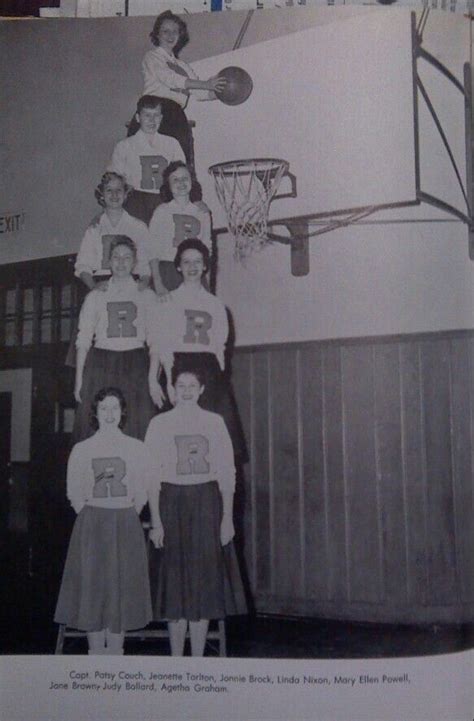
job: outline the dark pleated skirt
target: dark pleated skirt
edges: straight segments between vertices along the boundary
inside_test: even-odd
[[[95,432],[90,423],[90,413],[93,400],[98,391],[107,386],[117,387],[123,392],[127,406],[127,417],[123,430],[125,434],[143,440],[150,420],[158,411],[154,405],[148,390],[148,371],[149,365],[147,349],[143,348],[125,351],[114,351],[91,348],[87,356],[83,374],[83,381],[81,393],[82,401],[77,407],[72,437],[73,444],[88,438]]]
[[[55,614],[55,622],[90,632],[107,628],[113,633],[145,627],[152,618],[152,612],[146,548],[143,530],[135,508],[109,509],[85,506],[78,515],[72,533]]]
[[[145,223],[148,226],[155,210],[163,202],[159,193],[147,192],[133,189],[128,195],[123,205],[124,208],[129,214]]]
[[[182,281],[182,276],[176,269],[174,262],[170,261],[159,261],[159,271],[162,282],[167,291],[171,291],[177,289],[181,285]]]
[[[179,353],[174,353],[174,366],[182,370],[198,370],[202,376],[205,389],[199,400],[199,404],[203,409],[220,414],[223,418],[232,441],[235,458],[244,463],[247,459],[246,444],[237,407],[230,384],[221,369],[215,355],[211,353]]]
[[[220,526],[222,514],[221,498],[217,482],[213,481],[199,485],[181,486],[166,483],[162,484],[160,496],[160,513],[164,528],[164,547],[154,553],[155,570],[157,585],[154,595],[154,616],[156,620],[177,620],[182,618],[192,621],[203,619],[220,619],[226,616],[246,613],[247,609],[241,576],[233,542],[223,547],[220,542]]]

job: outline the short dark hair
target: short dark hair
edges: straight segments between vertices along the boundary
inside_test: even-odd
[[[181,242],[178,247],[174,261],[175,268],[179,271],[179,267],[181,263],[181,259],[183,254],[186,250],[193,249],[201,253],[203,257],[204,267],[204,273],[208,272],[210,265],[210,254],[208,248],[201,240],[194,238],[190,238]]]
[[[127,415],[127,405],[122,391],[118,388],[111,386],[100,389],[96,394],[92,402],[90,414],[90,424],[93,429],[97,430],[99,426],[97,415],[98,404],[110,396],[117,398],[119,400],[121,411],[121,418],[119,424],[119,428],[122,429],[126,421]]]
[[[150,95],[144,95],[139,98],[136,108],[136,113],[138,114],[144,109],[155,109],[159,107],[162,111],[162,100],[158,96]]]
[[[191,179],[190,201],[194,203],[202,198],[202,190],[192,170],[185,162],[179,160],[177,161],[172,161],[166,168],[163,173],[162,178],[163,181],[160,190],[160,196],[164,203],[170,202],[173,198],[169,182],[170,175],[180,168],[185,168],[189,172]]]
[[[122,184],[124,189],[125,197],[126,198],[132,189],[132,186],[127,183],[124,176],[120,174],[113,171],[107,171],[102,175],[101,179],[94,192],[97,202],[103,207],[105,206],[104,193],[105,188],[108,183],[113,180],[119,180]]]
[[[189,35],[186,23],[177,15],[168,10],[158,15],[154,23],[152,31],[150,34],[150,38],[153,45],[159,46],[158,34],[164,21],[171,20],[177,24],[179,29],[179,39],[173,51],[175,56],[177,56],[181,50],[189,41]]]
[[[137,256],[137,250],[135,242],[129,237],[125,235],[120,235],[118,234],[113,236],[113,239],[110,244],[109,255],[109,261],[113,251],[116,247],[121,246],[127,246],[133,253],[136,260]]]
[[[171,381],[173,386],[175,386],[178,379],[181,375],[186,374],[190,374],[195,376],[200,386],[204,386],[204,374],[201,369],[198,368],[192,364],[192,360],[190,360],[189,363],[184,364],[179,362],[174,364],[171,373]]]

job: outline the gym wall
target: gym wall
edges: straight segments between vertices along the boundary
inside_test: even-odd
[[[149,48],[150,18],[108,18],[89,20],[46,20],[3,23],[0,27],[2,55],[1,83],[4,106],[0,126],[3,138],[2,159],[5,169],[0,193],[3,213],[24,213],[25,223],[20,231],[1,235],[0,263],[75,253],[87,223],[99,210],[92,193],[117,141],[123,136],[142,86],[140,67],[144,52]],[[472,296],[473,268],[467,257],[467,230],[460,222],[411,225],[372,225],[340,230],[310,241],[310,275],[300,279],[290,275],[289,248],[275,245],[248,262],[246,270],[233,262],[230,239],[219,235],[218,292],[234,315],[237,346],[273,343],[469,328],[474,324]],[[191,40],[181,56],[191,62],[205,57],[218,54],[232,49],[246,13],[224,13],[212,17],[212,34],[209,30],[209,16],[190,15],[187,19]],[[256,13],[243,40],[243,46],[340,16],[338,11],[328,15],[317,9],[300,9],[296,12],[273,11],[271,24],[264,13]],[[459,63],[459,39],[467,50],[463,19],[443,17],[442,30],[435,24],[427,28],[427,46],[450,66],[449,52]],[[350,12],[375,12],[363,7]]]

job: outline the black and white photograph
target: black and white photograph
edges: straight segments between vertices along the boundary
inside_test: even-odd
[[[474,242],[472,18],[427,9],[351,5],[183,14],[168,9],[146,17],[17,19],[0,21],[0,387],[2,515],[2,663],[7,719],[309,719],[471,719],[474,623]],[[31,674],[31,691],[20,692],[18,674]]]

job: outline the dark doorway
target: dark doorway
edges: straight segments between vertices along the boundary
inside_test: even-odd
[[[11,429],[12,395],[10,392],[0,392],[0,496],[2,500],[0,504],[0,548],[5,549],[7,545],[8,533],[8,526],[10,506],[11,461]]]

